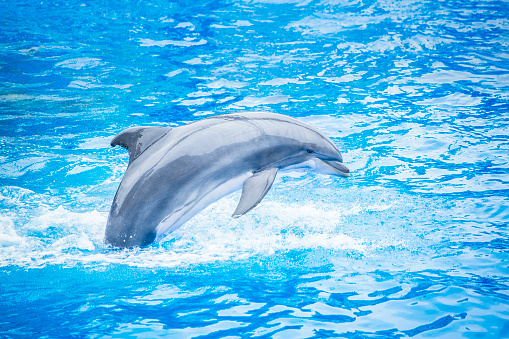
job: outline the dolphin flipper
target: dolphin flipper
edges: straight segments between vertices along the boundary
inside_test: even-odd
[[[263,198],[272,186],[277,173],[278,168],[271,168],[263,171],[254,173],[254,175],[244,181],[242,193],[239,203],[232,217],[237,218],[254,208]]]
[[[121,132],[114,137],[111,142],[112,147],[119,145],[128,150],[129,154],[129,164],[149,147],[164,136],[169,131],[171,130],[171,127],[163,127],[144,126],[140,127],[132,127]]]

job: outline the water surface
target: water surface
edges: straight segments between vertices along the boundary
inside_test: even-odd
[[[5,337],[92,338],[400,338],[404,337],[509,338],[509,169],[509,5],[503,1],[216,1],[174,2],[155,0],[149,3],[133,1],[88,2],[2,1],[0,7],[0,335]],[[260,206],[238,220],[230,218],[239,198],[238,192],[218,201],[162,241],[144,249],[113,250],[102,243],[108,211],[127,164],[127,151],[108,147],[112,136],[126,128],[139,125],[179,126],[208,116],[245,110],[261,110],[290,115],[319,128],[335,141],[353,175],[347,179],[297,173],[281,174]]]

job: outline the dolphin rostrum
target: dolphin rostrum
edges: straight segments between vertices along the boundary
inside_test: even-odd
[[[239,217],[254,208],[263,198],[269,190],[279,169],[305,169],[327,174],[349,177],[349,169],[342,164],[342,155],[330,139],[314,127],[293,118],[279,114],[263,112],[249,112],[214,116],[179,127],[134,127],[123,131],[113,138],[111,146],[121,145],[129,151],[129,164],[113,201],[106,228],[105,241],[111,245],[120,247],[147,246],[162,234],[175,230],[211,203],[241,188],[243,193],[232,217]]]

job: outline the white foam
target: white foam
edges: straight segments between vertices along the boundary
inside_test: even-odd
[[[57,209],[49,209],[45,207],[40,207],[30,213],[36,216],[29,220],[12,216],[8,217],[0,216],[0,244],[4,247],[0,247],[0,266],[12,265],[38,267],[50,264],[74,264],[87,261],[86,255],[100,248],[104,248],[103,241],[107,213],[94,211],[88,212],[72,212],[60,205]]]
[[[10,246],[19,244],[24,240],[16,232],[14,228],[14,224],[11,218],[4,216],[0,215],[0,247]]]
[[[283,204],[276,202],[272,202],[259,206],[256,213],[249,214],[234,220],[230,218],[231,211],[235,210],[237,199],[228,198],[220,201],[211,208],[198,215],[180,232],[179,245],[186,249],[192,242],[214,256],[228,257],[240,254],[261,254],[270,255],[277,251],[284,251],[308,248],[350,249],[363,250],[362,244],[348,236],[336,231],[342,216],[353,211],[325,210],[314,205]],[[173,250],[179,250],[179,246],[175,246]],[[170,239],[174,237],[170,235]]]
[[[51,227],[56,227],[62,229],[66,229],[69,231],[85,231],[91,235],[99,233],[98,225],[106,225],[106,216],[104,212],[99,212],[95,210],[88,212],[82,212],[84,213],[70,211],[62,206],[58,206],[57,208],[52,210],[50,209],[44,208],[42,213],[38,216],[34,217],[28,224],[31,229],[38,230],[45,230]]]
[[[350,216],[392,209],[395,204],[353,205],[349,204],[342,206],[325,203],[286,203],[268,199],[264,201],[253,211],[238,219],[230,218],[238,201],[238,194],[234,194],[211,205],[175,232],[167,235],[159,242],[148,248],[113,251],[108,250],[103,241],[107,212],[90,211],[86,212],[72,211],[62,206],[55,209],[42,208],[32,219],[25,221],[9,217],[0,217],[0,259],[0,266],[13,265],[38,267],[53,264],[73,265],[78,264],[98,266],[120,263],[140,267],[170,267],[218,261],[242,260],[257,256],[268,256],[278,253],[296,250],[321,249],[336,251],[355,251],[363,254],[379,247],[401,245],[401,241],[386,237],[383,242],[366,239],[344,222]],[[22,229],[25,235],[18,234],[16,229]]]
[[[95,250],[95,246],[86,233],[81,233],[80,235],[74,234],[64,237],[52,243],[51,247],[58,252],[60,252],[76,248],[77,249],[90,251]]]

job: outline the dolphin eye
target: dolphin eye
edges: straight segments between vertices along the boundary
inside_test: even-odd
[[[306,149],[308,150],[306,151],[309,155],[310,154],[314,152],[310,149]]]

